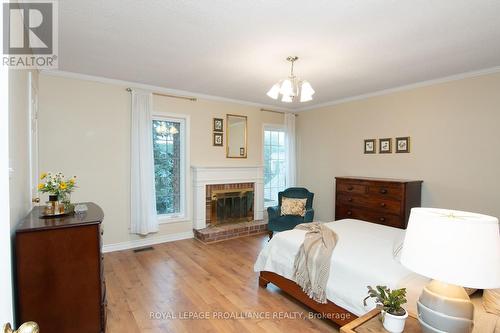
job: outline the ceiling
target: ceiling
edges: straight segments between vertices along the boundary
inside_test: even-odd
[[[60,70],[140,83],[268,105],[297,109],[368,93],[500,65],[500,1],[496,0],[309,0],[243,0],[185,1],[163,0],[148,1],[130,0],[59,0],[59,66]],[[295,74],[311,82],[316,92],[313,102],[289,104],[275,101],[266,96],[267,90],[277,81],[288,76],[289,64],[284,60],[289,54],[301,57],[295,65]]]

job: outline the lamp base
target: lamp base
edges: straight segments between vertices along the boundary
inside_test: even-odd
[[[429,284],[425,286],[417,303],[418,315],[422,328],[422,332],[427,333],[442,333],[446,332],[461,333],[471,333],[473,325],[473,315],[474,307],[463,287],[449,284],[435,280],[432,280]]]

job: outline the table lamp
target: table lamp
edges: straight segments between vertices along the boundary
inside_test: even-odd
[[[491,216],[451,210],[427,208],[412,208],[401,256],[401,263],[409,269],[421,275],[433,279],[423,290],[417,303],[418,316],[423,333],[442,333],[446,332],[461,333],[471,333],[473,325],[473,305],[463,287],[482,289],[500,288],[500,232],[498,219]]]

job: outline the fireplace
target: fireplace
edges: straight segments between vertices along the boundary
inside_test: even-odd
[[[214,184],[206,186],[206,218],[207,226],[213,226],[225,223],[248,222],[254,219],[254,183],[238,183],[236,184]]]

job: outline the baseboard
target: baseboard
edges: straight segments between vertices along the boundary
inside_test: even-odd
[[[186,239],[194,238],[193,231],[188,231],[186,232],[156,236],[148,237],[146,238],[117,243],[104,245],[102,251],[105,253],[126,250],[163,243],[168,242]]]

